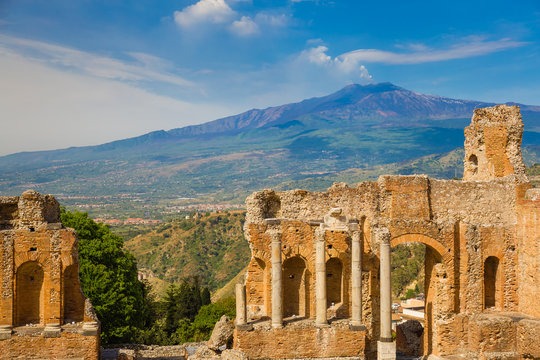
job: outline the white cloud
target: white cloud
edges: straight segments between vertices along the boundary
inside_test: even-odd
[[[365,66],[355,62],[353,63],[346,59],[342,60],[338,58],[333,58],[325,53],[329,50],[326,46],[321,45],[304,51],[300,54],[300,59],[304,59],[313,64],[326,68],[328,71],[337,72],[343,75],[348,75],[361,80],[371,80],[371,76]]]
[[[233,17],[235,13],[224,0],[201,0],[196,3],[185,8],[181,11],[175,11],[174,16],[175,22],[180,26],[184,28],[188,28],[201,23],[224,23],[229,21]]]
[[[232,32],[240,36],[248,36],[253,35],[259,33],[259,27],[250,17],[246,16],[242,16],[240,20],[235,21],[231,24],[230,29]]]
[[[184,87],[194,87],[194,83],[179,76],[162,70],[166,68],[170,68],[171,64],[164,60],[151,55],[140,53],[128,53],[133,58],[139,61],[135,63],[131,63],[74,49],[42,42],[0,35],[0,53],[7,54],[15,52],[19,52],[29,59],[33,59],[48,64],[77,70],[83,73],[100,78],[124,81],[156,81]]]
[[[399,53],[374,49],[360,49],[345,53],[333,58],[327,54],[328,50],[326,46],[321,45],[305,50],[301,53],[300,58],[306,60],[310,63],[344,74],[354,75],[364,79],[372,79],[364,65],[366,63],[380,63],[396,65],[411,64],[417,64],[467,58],[485,55],[526,45],[525,42],[514,41],[509,39],[502,39],[494,41],[487,41],[483,38],[477,37],[468,37],[462,42],[454,45],[446,49],[431,49],[421,43],[409,44],[405,46],[401,45],[398,47],[410,51]]]
[[[410,64],[417,64],[467,58],[485,55],[526,45],[525,42],[514,41],[509,39],[503,39],[492,41],[485,41],[476,37],[469,37],[468,41],[456,44],[446,49],[430,49],[420,44],[416,44],[408,47],[414,51],[409,52],[399,53],[374,49],[358,49],[339,56],[334,60],[350,66],[360,63]]]

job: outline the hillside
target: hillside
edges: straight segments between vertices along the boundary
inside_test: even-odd
[[[367,85],[350,85],[330,95],[261,110],[254,109],[238,115],[199,125],[166,131],[157,131],[138,137],[95,146],[16,154],[0,157],[0,195],[16,195],[29,188],[56,195],[67,207],[78,205],[103,206],[107,211],[122,206],[118,210],[181,206],[185,204],[233,203],[242,204],[248,193],[265,188],[285,188],[292,184],[304,184],[311,190],[310,183],[336,179],[345,172],[366,172],[376,176],[388,167],[396,168],[424,157],[447,153],[463,146],[463,127],[469,123],[474,108],[493,104],[416,93],[388,83]],[[525,125],[524,145],[528,163],[539,162],[540,128],[540,107],[521,105]],[[463,168],[460,162],[457,167],[426,173],[433,176],[452,177]],[[425,171],[412,165],[406,170],[410,173]]]
[[[195,276],[199,277],[201,285],[207,286],[213,291],[223,286],[238,274],[248,264],[250,256],[248,242],[244,239],[242,227],[246,216],[243,212],[237,212],[210,213],[200,216],[167,222],[147,233],[139,235],[125,243],[126,248],[137,258],[139,268],[148,269],[153,275],[168,282],[179,283],[182,279]]]

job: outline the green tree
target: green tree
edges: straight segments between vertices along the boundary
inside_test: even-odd
[[[206,286],[201,292],[201,302],[202,306],[207,305],[211,303],[211,297],[209,289]]]
[[[146,285],[139,281],[135,258],[123,248],[123,239],[116,235],[112,234],[107,226],[94,222],[86,213],[66,211],[62,209],[61,216],[64,226],[74,228],[79,238],[79,257],[81,285],[86,296],[90,299],[101,322],[102,329],[101,336],[103,343],[131,342],[138,331],[148,325],[149,309],[147,305],[148,289]]]

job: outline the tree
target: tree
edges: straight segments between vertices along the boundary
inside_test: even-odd
[[[202,289],[201,296],[201,302],[203,306],[211,303],[211,297],[209,289],[206,287]]]
[[[112,234],[107,226],[94,222],[87,213],[71,212],[62,209],[61,218],[64,225],[75,229],[79,239],[79,251],[80,277],[81,285],[86,296],[90,299],[101,322],[101,338],[104,344],[110,343],[131,342],[138,330],[148,325],[149,309],[147,304],[148,288],[138,280],[138,272],[135,258],[123,247],[123,239],[116,235]]]

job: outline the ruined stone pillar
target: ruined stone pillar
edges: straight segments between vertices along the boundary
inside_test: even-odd
[[[392,314],[391,307],[392,303],[391,282],[391,258],[390,235],[388,229],[377,229],[376,233],[380,248],[380,339],[378,343],[378,360],[395,359],[396,357],[395,344],[392,339]]]
[[[283,326],[283,317],[282,294],[282,266],[281,243],[281,232],[270,232],[271,242],[271,249],[272,253],[271,257],[272,267],[272,328],[279,328]]]
[[[253,326],[247,323],[247,318],[246,295],[246,286],[242,283],[238,283],[236,286],[236,319],[235,323],[238,330],[251,330]]]
[[[325,247],[326,247],[325,240],[325,229],[320,228],[315,231],[316,264],[315,262],[316,272],[316,325],[327,325],[327,303],[326,280],[326,270]]]
[[[352,258],[351,261],[352,265],[351,274],[351,288],[352,292],[351,296],[352,300],[352,315],[351,324],[352,328],[356,328],[362,326],[362,275],[361,271],[362,265],[361,236],[361,232],[357,230],[352,233],[352,245],[351,254]]]
[[[236,283],[236,327],[246,325],[247,321],[246,298],[246,290],[244,285],[240,283]]]

